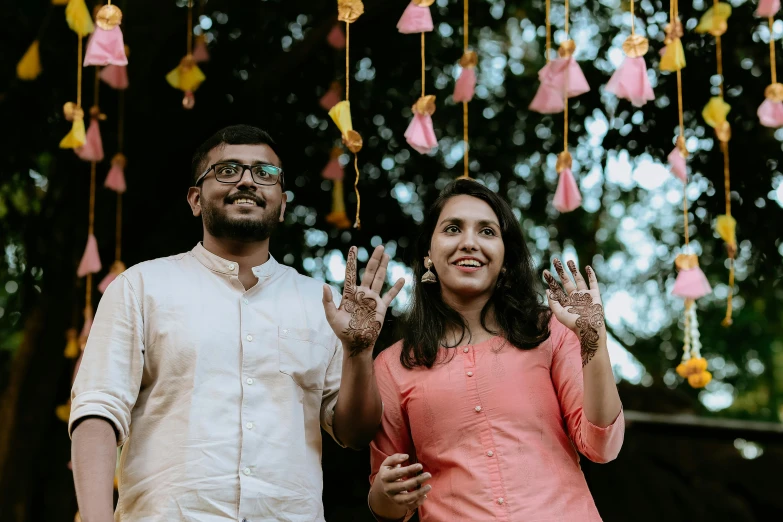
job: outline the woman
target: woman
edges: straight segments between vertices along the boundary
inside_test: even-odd
[[[568,277],[560,260],[553,260],[564,287],[546,270],[548,309],[537,292],[533,265],[517,221],[509,206],[495,194],[475,181],[459,180],[445,188],[427,215],[418,247],[421,257],[414,260],[415,286],[412,306],[403,326],[403,339],[376,357],[375,372],[384,407],[382,425],[371,446],[372,485],[368,504],[378,520],[408,520],[417,508],[421,522],[483,521],[601,521],[580,469],[577,451],[596,463],[614,460],[622,445],[624,430],[622,409],[608,357],[602,305],[594,272],[587,266],[588,284],[571,261],[568,265],[574,280]]]

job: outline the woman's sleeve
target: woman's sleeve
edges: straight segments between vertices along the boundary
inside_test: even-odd
[[[408,465],[416,461],[415,450],[410,433],[409,423],[406,411],[402,408],[398,384],[394,379],[389,367],[390,364],[400,364],[393,356],[394,350],[388,349],[375,358],[374,366],[377,386],[382,400],[383,412],[380,428],[370,446],[371,468],[370,483],[373,483],[379,471],[381,464],[390,456],[398,453],[410,455]],[[409,511],[403,520],[410,519],[415,512]]]
[[[615,420],[609,426],[601,427],[592,424],[586,417],[583,411],[584,397],[584,385],[580,342],[576,334],[553,318],[551,323],[553,352],[551,371],[552,379],[556,389],[562,415],[565,421],[570,438],[580,453],[593,462],[604,463],[615,460],[623,444],[625,424],[622,409]]]

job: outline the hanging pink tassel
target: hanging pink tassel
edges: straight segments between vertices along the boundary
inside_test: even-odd
[[[476,83],[477,83],[476,71],[474,67],[463,67],[459,77],[456,82],[453,98],[455,102],[461,103],[464,102],[470,102],[474,96]]]
[[[118,276],[110,271],[102,280],[98,286],[98,289],[101,294],[105,293],[105,292],[108,287]]]
[[[562,93],[565,88],[568,98],[576,97],[589,91],[590,88],[582,71],[580,66],[573,56],[562,58],[558,58],[551,61],[539,71],[539,78],[541,82],[549,85]]]
[[[118,90],[123,90],[128,88],[129,84],[127,70],[127,66],[108,65],[101,70],[100,75],[100,79],[106,83],[111,87]]]
[[[333,48],[339,50],[345,49],[346,45],[346,39],[341,27],[340,28],[340,24],[335,24],[330,31],[327,36],[327,43]]]
[[[83,277],[91,273],[96,273],[100,271],[102,267],[99,255],[97,241],[93,234],[89,234],[85,250],[77,271],[77,277]]]
[[[631,101],[634,106],[641,107],[648,101],[654,100],[655,96],[650,85],[645,62],[643,57],[626,57],[607,83],[606,90],[621,98]]]
[[[333,153],[331,158],[324,168],[321,174],[324,179],[331,180],[342,180],[344,177],[344,169],[339,161],[339,152],[337,155]]]
[[[771,99],[766,99],[759,107],[757,111],[757,115],[761,124],[767,127],[774,128],[783,127],[783,102],[770,100]]]
[[[553,206],[561,213],[573,211],[581,205],[582,198],[577,184],[570,168],[565,168],[559,175],[559,180],[553,202]]]
[[[760,0],[758,7],[755,13],[756,16],[765,18],[770,17],[774,17],[781,8],[781,4],[780,0]]]
[[[75,153],[84,161],[94,161],[99,162],[103,160],[104,155],[98,120],[98,117],[94,116],[91,119],[86,135],[86,143],[81,147],[74,149]]]
[[[329,90],[320,98],[319,103],[323,109],[328,111],[338,103],[340,102],[342,97],[340,85],[335,82],[331,86]]]
[[[118,260],[113,263],[111,269],[103,279],[98,286],[98,289],[102,295],[111,283],[121,274],[126,270],[125,264]]]
[[[199,35],[196,39],[192,55],[195,62],[200,63],[208,62],[210,60],[210,56],[207,47],[206,40],[203,35]]]
[[[541,83],[533,100],[529,106],[530,110],[544,114],[552,114],[564,111],[564,90],[569,98],[581,95],[591,90],[578,63],[572,56],[554,59],[546,64],[538,73],[539,79]],[[568,84],[566,87],[566,71]]]
[[[543,114],[554,114],[564,111],[564,101],[562,92],[561,92],[549,85],[541,83],[538,88],[535,96],[529,106],[530,110]]]
[[[122,66],[127,65],[128,61],[125,53],[123,35],[118,25],[109,30],[103,30],[98,27],[88,41],[84,62],[84,67],[98,65],[96,66],[115,65]]]
[[[124,174],[124,169],[126,165],[126,159],[124,155],[119,153],[112,158],[110,171],[108,173],[104,183],[104,187],[121,194],[126,191],[126,184]]]
[[[404,135],[409,145],[421,154],[426,154],[434,150],[438,144],[434,131],[431,116],[427,114],[423,114],[415,113]]]
[[[698,299],[711,293],[711,287],[706,277],[700,268],[697,266],[690,269],[682,270],[678,273],[672,293],[673,295],[687,299]]]
[[[686,161],[680,152],[678,147],[675,147],[668,156],[669,167],[673,175],[680,179],[683,183],[687,183],[687,172]]]
[[[407,34],[430,32],[434,29],[433,21],[429,7],[425,7],[417,5],[412,1],[405,10],[396,27],[400,33]]]

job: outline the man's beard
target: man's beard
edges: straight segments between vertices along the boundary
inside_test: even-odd
[[[263,217],[257,220],[246,216],[240,219],[229,217],[224,209],[205,204],[202,200],[202,218],[206,229],[213,237],[246,242],[262,241],[268,239],[276,228],[279,222],[281,204],[276,208],[265,207]]]

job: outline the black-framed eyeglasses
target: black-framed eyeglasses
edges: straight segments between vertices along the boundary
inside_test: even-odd
[[[242,164],[234,162],[219,162],[210,166],[196,181],[194,186],[198,186],[201,181],[213,170],[215,171],[215,177],[218,182],[229,184],[238,182],[243,176],[246,170],[250,170],[253,181],[259,185],[269,186],[274,185],[281,181],[283,174],[283,169],[274,165],[262,163],[251,165]]]

